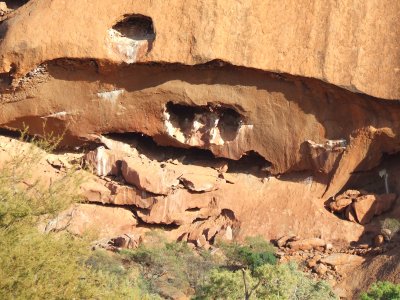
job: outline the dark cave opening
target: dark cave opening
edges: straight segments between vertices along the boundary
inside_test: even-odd
[[[166,104],[166,111],[170,116],[170,121],[175,127],[179,128],[184,135],[188,137],[196,131],[200,132],[206,136],[210,135],[213,128],[218,128],[221,138],[225,141],[231,141],[235,139],[241,126],[244,121],[244,117],[235,110],[231,108],[218,105],[209,104],[202,106],[195,106],[176,104],[171,101]]]
[[[195,148],[179,148],[171,146],[160,146],[149,136],[139,133],[110,133],[104,136],[108,138],[126,143],[137,149],[141,153],[152,159],[160,162],[170,160],[177,160],[183,164],[191,164],[218,168],[220,166],[226,164],[228,167],[227,173],[239,173],[250,174],[261,178],[266,177],[269,173],[268,168],[272,164],[266,160],[261,155],[254,151],[247,152],[243,157],[238,160],[234,160],[225,158],[215,157],[210,150]]]

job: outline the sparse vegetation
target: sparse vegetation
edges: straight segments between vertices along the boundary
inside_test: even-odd
[[[42,178],[33,177],[31,173],[46,152],[42,149],[53,150],[53,144],[36,140],[36,144],[40,143],[40,148],[34,145],[15,150],[6,163],[0,166],[0,246],[2,250],[0,261],[0,299],[149,299],[176,298],[183,295],[193,295],[198,299],[335,299],[327,283],[313,281],[291,264],[277,264],[274,247],[260,237],[248,238],[244,244],[231,243],[219,245],[220,249],[213,255],[208,251],[194,251],[185,243],[169,243],[156,231],[152,231],[147,238],[147,243],[134,250],[124,250],[118,253],[110,253],[104,250],[91,251],[89,238],[80,238],[63,232],[43,234],[40,230],[44,224],[62,210],[80,199],[76,192],[83,178],[80,172],[73,168],[58,178],[54,178],[49,182]]]
[[[34,145],[26,146],[15,148],[6,161],[2,162],[0,169],[0,299],[130,299],[148,297],[142,293],[138,287],[138,280],[127,273],[117,273],[105,265],[93,266],[93,254],[90,250],[89,241],[62,233],[55,233],[43,234],[39,231],[38,226],[80,198],[76,195],[77,186],[82,179],[74,169],[59,178],[46,183],[44,178],[35,178],[30,171],[36,168],[38,162],[42,159],[45,152]],[[52,143],[40,142],[43,148],[50,149]]]
[[[387,240],[391,240],[392,239],[394,235],[398,233],[400,229],[400,220],[399,220],[392,218],[387,218],[381,222],[381,231],[384,235]]]
[[[327,283],[310,279],[305,274],[298,270],[296,265],[292,264],[281,264],[277,265],[266,264],[257,267],[253,273],[247,270],[243,271],[233,271],[223,268],[213,270],[208,283],[203,289],[201,294],[197,299],[305,299],[303,300],[313,299],[317,300],[324,299],[337,299],[337,298]],[[244,276],[246,278],[247,290],[244,283]]]
[[[234,244],[222,246],[226,255],[226,263],[211,271],[208,282],[202,288],[197,295],[197,299],[308,299],[337,299],[328,284],[314,281],[298,270],[296,264],[278,264],[274,254],[275,251],[272,245],[267,242],[260,237],[247,238],[245,245]]]
[[[150,233],[152,240],[146,246],[142,245],[137,249],[133,250],[125,250],[120,253],[125,261],[132,266],[139,265],[143,281],[147,283],[147,288],[149,292],[159,294],[165,296],[171,296],[178,292],[182,292],[186,294],[193,294],[196,289],[205,282],[209,271],[217,264],[217,260],[206,251],[193,252],[185,243],[169,243],[164,240],[162,236],[155,231]]]

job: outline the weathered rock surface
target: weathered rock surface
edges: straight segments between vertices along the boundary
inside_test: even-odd
[[[378,97],[392,99],[400,99],[399,76],[399,44],[400,33],[397,27],[399,2],[372,0],[368,4],[355,1],[339,2],[318,0],[310,2],[297,2],[288,0],[284,2],[247,1],[239,3],[232,1],[216,2],[175,0],[171,2],[159,1],[153,3],[148,1],[119,3],[108,0],[96,1],[85,5],[80,1],[47,0],[43,1],[33,0],[14,13],[6,22],[7,33],[0,47],[1,64],[0,73],[12,71],[17,75],[24,75],[45,61],[61,58],[91,59],[118,63],[140,61],[167,62],[191,65],[219,59],[235,65],[317,78],[355,91],[359,91]],[[117,24],[130,14],[146,15],[152,22],[152,28],[130,35],[124,40],[117,36],[126,32]],[[54,23],[58,26],[42,30],[44,25]],[[377,27],[376,20],[382,20]],[[65,34],[60,34],[59,27]],[[376,38],[371,42],[371,36]]]
[[[152,206],[155,202],[157,196],[151,194],[145,191],[137,189],[136,187],[123,185],[119,184],[115,182],[108,182],[104,185],[111,191],[111,197],[107,197],[105,200],[109,200],[109,202],[105,202],[101,201],[101,202],[106,203],[118,205],[134,205],[140,208],[148,208]]]
[[[118,168],[117,164],[118,158],[114,152],[102,146],[86,154],[85,161],[89,169],[99,176],[118,175]]]
[[[55,231],[66,230],[72,234],[81,235],[85,233],[90,233],[95,235],[99,238],[110,238],[129,233],[133,233],[137,224],[137,221],[132,212],[128,209],[117,207],[111,207],[89,204],[77,204],[60,214],[48,223],[45,229],[46,232]]]
[[[316,248],[325,247],[326,243],[325,241],[319,238],[310,238],[308,239],[304,239],[296,241],[290,242],[288,244],[289,247],[294,250],[308,250]]]
[[[257,153],[271,163],[269,171],[276,174],[302,170],[313,170],[334,176],[326,196],[332,196],[339,191],[355,169],[364,170],[377,165],[382,154],[399,151],[398,134],[400,130],[398,106],[364,95],[353,93],[312,78],[319,78],[350,90],[389,99],[399,99],[399,81],[394,79],[398,71],[398,33],[386,34],[397,16],[396,11],[388,2],[374,1],[368,4],[357,4],[352,1],[335,5],[329,1],[316,0],[314,5],[288,1],[285,5],[260,1],[237,3],[212,4],[192,1],[151,4],[147,2],[117,4],[104,0],[93,3],[82,9],[80,1],[52,1],[50,7],[47,0],[33,0],[11,13],[1,26],[4,37],[0,45],[2,92],[1,97],[0,126],[15,129],[28,124],[32,133],[41,133],[44,121],[52,131],[66,133],[64,143],[70,146],[92,140],[101,133],[120,132],[139,132],[153,137],[159,144],[210,149],[215,155],[237,160],[250,152]],[[382,48],[377,49],[378,42],[370,44],[370,34],[384,38],[385,59],[381,59]],[[41,30],[51,19],[67,33],[60,35],[57,30]],[[376,27],[373,19],[383,14],[386,20]],[[205,13],[190,17],[182,12],[194,12],[200,10]],[[234,33],[230,33],[225,25],[238,24]],[[271,29],[283,20],[288,20],[276,31]],[[295,21],[303,15],[307,16],[301,26]],[[111,168],[100,159],[99,167]],[[375,133],[366,134],[367,128],[374,128]],[[170,14],[166,18],[164,12],[167,4]],[[359,165],[361,161],[370,161],[368,166]],[[286,75],[270,74],[271,69]],[[258,34],[243,34],[247,29]],[[379,136],[388,132],[386,141]],[[133,62],[152,62],[152,64],[137,64]],[[331,141],[340,141],[338,148]]]
[[[378,278],[382,281],[388,281],[398,283],[400,282],[400,253],[397,246],[388,252],[374,257],[367,258],[363,264],[356,265],[348,270],[348,280],[344,280],[337,285],[348,292],[348,298],[357,298],[360,293],[368,289]]]
[[[357,199],[357,198],[360,194],[360,192],[356,190],[347,190],[342,194],[337,196],[334,201],[332,201],[329,205],[330,209],[334,212],[340,212],[342,211],[355,200]]]
[[[335,253],[321,259],[321,262],[332,266],[349,265],[358,265],[364,262],[365,260],[364,258],[356,255],[347,254],[343,253]]]
[[[393,193],[389,194],[383,194],[379,195],[373,194],[369,194],[355,190],[348,190],[343,193],[337,196],[333,201],[329,203],[329,208],[334,212],[344,212],[347,219],[354,222],[358,222],[361,224],[366,224],[370,222],[374,216],[377,216],[391,209],[397,198],[397,195]]]
[[[93,149],[89,142],[103,145],[85,155],[86,167],[101,178],[87,182],[80,187],[82,198],[89,203],[76,206],[63,213],[48,226],[48,230],[68,230],[76,235],[93,228],[118,247],[135,247],[140,235],[136,225],[169,226],[169,236],[206,249],[217,240],[232,240],[260,234],[270,240],[283,236],[277,244],[294,252],[332,251],[325,240],[336,244],[359,240],[369,233],[362,225],[376,226],[378,215],[391,210],[396,200],[400,187],[396,167],[376,170],[390,155],[400,152],[400,105],[395,100],[400,100],[400,30],[398,24],[400,4],[393,1],[303,1],[286,0],[278,2],[257,0],[237,1],[132,1],[118,3],[110,0],[88,1],[32,0],[19,8],[10,1],[10,9],[0,1],[0,128],[15,130],[29,125],[30,134],[41,134],[45,130],[65,134],[62,146]],[[146,155],[137,151],[141,146],[105,138],[103,134],[115,135],[121,133],[146,135],[160,145],[187,149],[202,158],[194,148],[205,149],[225,162],[198,164],[192,159],[176,157],[169,161],[163,150]],[[46,186],[72,166],[69,161],[54,154],[39,162],[33,179],[24,183],[29,187],[37,177]],[[353,179],[368,171],[375,179],[371,191],[387,191],[384,195],[351,191],[337,197],[329,206],[331,211],[346,216],[348,223],[324,209],[325,202],[347,186],[355,186]],[[350,265],[350,257],[309,257],[310,267],[327,280],[333,273],[333,265]],[[11,146],[0,146],[0,164],[12,156],[15,142],[10,140]]]
[[[159,163],[149,160],[142,159],[138,157],[125,157],[122,161],[122,175],[127,182],[139,188],[154,194],[166,195],[170,192],[172,188],[177,186],[179,183],[178,177],[181,175],[170,169],[162,168]]]

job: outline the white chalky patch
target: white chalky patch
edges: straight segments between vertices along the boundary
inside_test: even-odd
[[[227,142],[222,137],[221,132],[219,127],[219,123],[221,120],[217,114],[213,113],[195,114],[189,131],[184,133],[180,127],[172,122],[170,113],[165,108],[163,114],[164,120],[164,124],[167,134],[181,143],[192,146],[202,147],[205,143],[204,138],[204,133],[208,134],[208,142],[209,144],[221,146]],[[253,130],[253,125],[240,125],[235,140],[239,140],[245,137],[249,131]]]
[[[163,114],[165,122],[164,123],[166,130],[169,136],[173,137],[177,140],[182,143],[185,143],[186,141],[184,135],[179,128],[174,127],[174,126],[170,120],[170,115],[165,109]]]
[[[127,64],[135,63],[137,60],[137,54],[139,49],[143,46],[147,46],[148,42],[147,40],[136,40],[123,36],[119,31],[112,29],[108,29],[108,36],[111,42],[111,46],[112,50],[118,53]]]
[[[347,147],[347,141],[344,139],[340,139],[338,140],[326,140],[324,144],[319,144],[314,142],[310,140],[307,140],[308,144],[313,148],[323,148],[329,151],[330,150],[341,148],[344,149]]]
[[[117,90],[102,92],[98,92],[97,95],[99,98],[113,102],[115,102],[118,98],[118,97],[124,93],[124,90],[122,89],[118,90]]]
[[[63,118],[67,116],[68,114],[69,116],[69,113],[65,111],[60,111],[62,112],[58,112],[45,116],[40,118]]]
[[[106,154],[105,156],[105,147],[101,146],[97,149],[97,154],[96,158],[97,164],[96,169],[98,177],[99,176],[103,176],[107,175],[107,168],[108,158]]]
[[[389,175],[386,170],[387,169],[383,169],[379,171],[379,176],[384,179],[385,187],[385,189],[386,193],[390,193],[389,192],[388,177]]]

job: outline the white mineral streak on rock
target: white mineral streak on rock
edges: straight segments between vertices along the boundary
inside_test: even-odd
[[[180,129],[174,126],[170,120],[170,115],[165,109],[164,114],[163,112],[165,122],[164,122],[168,135],[172,137],[178,141],[182,143],[186,143],[186,140],[183,134]]]
[[[347,141],[344,139],[341,139],[337,140],[328,140],[323,144],[319,144],[314,142],[310,140],[307,141],[312,148],[323,148],[328,151],[335,149],[342,149],[344,150],[347,146]]]
[[[60,111],[62,112],[58,112],[42,117],[43,118],[64,118],[68,115],[71,114],[65,111]]]
[[[167,134],[179,142],[187,145],[201,147],[207,144],[221,146],[227,143],[237,143],[246,136],[249,131],[253,129],[253,125],[241,125],[238,130],[235,139],[231,141],[225,141],[222,137],[219,124],[221,120],[217,113],[213,113],[195,114],[192,123],[190,126],[190,130],[182,131],[179,124],[171,120],[171,114],[165,109],[163,113],[165,127]],[[204,139],[206,135],[208,139]]]
[[[98,148],[97,149],[97,153],[96,151],[97,157],[96,156],[97,165],[96,172],[98,176],[103,176],[108,175],[107,164],[108,166],[108,155],[105,155],[105,147],[101,146]]]
[[[123,89],[119,89],[119,90],[108,91],[102,92],[98,92],[97,95],[99,98],[113,102],[115,102],[118,98],[118,97],[124,93],[124,91]]]
[[[116,53],[120,55],[123,61],[130,64],[137,62],[137,54],[139,49],[143,46],[148,46],[148,40],[135,40],[131,38],[123,36],[121,33],[113,29],[108,29],[108,36],[111,42],[110,45],[111,49]]]

